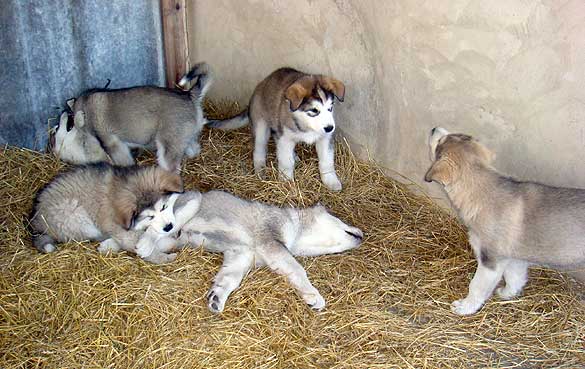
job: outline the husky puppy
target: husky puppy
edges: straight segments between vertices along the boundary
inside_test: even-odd
[[[51,128],[49,140],[48,151],[52,152],[63,161],[73,164],[82,164],[104,162],[111,162],[106,152],[105,152],[96,136],[85,131],[77,128],[74,123],[73,115],[66,110],[62,112],[58,125]]]
[[[221,121],[210,121],[209,126],[222,129],[234,129],[242,127],[251,121],[255,142],[253,157],[255,173],[261,174],[266,165],[266,154],[267,144],[271,134],[275,136],[279,171],[284,179],[292,180],[294,176],[295,157],[294,150],[297,143],[302,142],[316,145],[321,178],[326,187],[335,191],[342,190],[342,185],[335,172],[334,163],[333,133],[335,129],[333,113],[334,97],[343,102],[346,88],[341,81],[327,76],[306,74],[290,68],[281,68],[272,73],[257,86],[253,93],[248,109],[233,118]]]
[[[72,112],[73,119],[71,123],[65,111],[61,116],[59,124],[50,138],[50,146],[52,151],[64,160],[72,163],[79,164],[104,161],[106,157],[114,165],[127,166],[135,164],[130,148],[142,147],[157,150],[157,162],[164,170],[177,171],[185,154],[190,157],[196,156],[200,150],[198,139],[202,127],[206,122],[202,107],[202,101],[211,84],[211,75],[207,64],[199,63],[179,81],[179,86],[187,86],[192,80],[197,79],[189,91],[183,91],[152,86],[142,86],[115,90],[95,89],[67,102]]]
[[[473,314],[480,309],[503,277],[506,284],[495,291],[502,299],[509,299],[519,294],[527,281],[527,271],[530,264],[538,264],[570,272],[585,283],[585,244],[582,239],[585,234],[585,190],[547,186],[539,183],[517,180],[501,174],[491,165],[496,155],[470,136],[462,134],[452,134],[438,126],[431,131],[429,142],[432,165],[424,177],[427,182],[435,181],[443,185],[449,199],[462,221],[468,228],[469,240],[478,263],[477,271],[470,283],[468,297],[452,302],[452,311],[461,315]]]
[[[208,308],[213,312],[218,313],[222,311],[229,296],[240,284],[242,280],[251,268],[265,266],[279,274],[284,275],[305,301],[314,309],[320,310],[325,307],[325,301],[318,291],[310,282],[304,269],[293,256],[316,256],[326,254],[338,253],[358,247],[362,243],[363,235],[361,230],[346,224],[331,214],[321,205],[303,209],[289,208],[281,208],[257,202],[246,201],[223,191],[211,191],[200,195],[196,192],[186,192],[173,199],[173,195],[161,198],[152,209],[146,209],[140,214],[138,222],[140,228],[147,225],[159,234],[177,238],[176,243],[180,246],[203,246],[207,251],[224,253],[223,263],[208,294]],[[159,245],[152,246],[147,243],[141,243],[136,252],[147,254]],[[163,252],[170,250],[169,243],[163,242]],[[154,242],[160,242],[160,237]]]
[[[153,204],[165,193],[182,191],[182,182],[180,176],[157,167],[114,167],[106,163],[101,163],[79,167],[57,176],[41,190],[37,193],[29,223],[33,232],[33,244],[40,252],[47,253],[55,251],[57,242],[80,241],[88,240],[101,241],[100,251],[115,250],[121,249],[133,252],[141,232],[131,230],[135,215]]]

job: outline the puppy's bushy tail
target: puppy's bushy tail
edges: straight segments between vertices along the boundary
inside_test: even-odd
[[[207,123],[207,127],[215,128],[223,130],[231,130],[240,128],[247,125],[249,122],[248,109],[246,109],[234,117],[222,120],[212,120]]]
[[[210,66],[205,61],[192,66],[194,67],[179,80],[178,86],[185,89],[192,81],[196,79],[189,90],[190,95],[192,100],[201,103],[213,81],[213,77]]]

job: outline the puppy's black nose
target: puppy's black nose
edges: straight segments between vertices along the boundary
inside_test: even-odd
[[[334,130],[334,126],[333,125],[329,125],[329,126],[324,127],[325,132],[328,133],[329,133]]]
[[[173,225],[174,224],[170,223],[166,225],[165,226],[163,229],[164,232],[168,232],[172,230],[173,226]]]
[[[435,132],[437,127],[433,127],[435,128],[432,128],[431,133],[432,136]]]

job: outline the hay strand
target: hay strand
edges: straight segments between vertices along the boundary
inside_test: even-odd
[[[560,367],[584,367],[585,308],[580,288],[561,274],[543,269],[533,269],[523,297],[505,303],[493,297],[477,315],[461,318],[450,313],[450,302],[463,296],[475,267],[462,226],[428,199],[412,195],[407,186],[386,178],[379,167],[356,159],[342,142],[336,146],[337,168],[345,189],[340,193],[329,192],[320,181],[314,148],[302,146],[297,152],[300,158],[293,183],[280,182],[273,167],[264,181],[253,175],[249,127],[233,132],[203,131],[201,156],[184,163],[183,172],[187,188],[224,189],[242,197],[280,205],[308,206],[320,200],[342,219],[363,229],[367,236],[361,248],[345,254],[299,259],[328,304],[323,312],[312,312],[282,278],[264,269],[252,271],[229,299],[223,314],[214,315],[207,311],[204,296],[221,262],[221,256],[200,249],[183,251],[175,263],[157,267],[125,254],[107,257],[98,254],[93,243],[63,245],[55,254],[40,255],[32,247],[24,223],[36,191],[65,166],[50,156],[24,149],[6,148],[0,151],[0,194],[4,202],[0,215],[0,368],[38,367],[163,368],[199,367],[204,368],[312,368]],[[229,102],[207,106],[212,115],[224,117],[240,111],[240,107]],[[152,155],[141,156],[142,163],[153,163]],[[274,163],[273,146],[267,162]]]

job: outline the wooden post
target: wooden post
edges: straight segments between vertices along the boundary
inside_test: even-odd
[[[185,0],[160,0],[162,16],[163,39],[167,87],[174,88],[180,77],[187,71],[188,55],[188,50],[186,30],[186,17]]]

